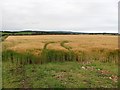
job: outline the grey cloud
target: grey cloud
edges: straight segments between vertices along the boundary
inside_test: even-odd
[[[2,28],[3,30],[10,29],[14,29],[12,30],[19,29],[24,29],[28,28],[33,29],[40,29],[44,30],[48,29],[53,30],[64,30],[83,31],[81,30],[88,31],[104,31],[108,32],[112,31],[117,32],[117,21],[118,23],[117,16],[117,0],[116,1],[114,0],[80,0],[4,0],[3,3],[3,24]]]

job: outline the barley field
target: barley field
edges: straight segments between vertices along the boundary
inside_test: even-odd
[[[26,36],[8,36],[2,43],[2,48],[3,70],[3,87],[6,88],[10,88],[14,87],[19,88],[69,88],[94,88],[98,87],[111,88],[116,88],[118,84],[118,67],[117,69],[118,59],[119,50],[118,45],[118,36],[114,35],[32,35]]]
[[[5,40],[3,44],[9,45],[6,47],[14,50],[19,50],[36,49],[43,49],[43,47],[45,43],[49,43],[50,42],[51,44],[52,45],[48,45],[48,48],[53,49],[65,49],[59,44],[62,42],[67,41],[66,45],[72,47],[71,49],[74,50],[87,50],[95,48],[113,49],[118,49],[118,37],[116,36],[104,35],[106,36],[102,35],[46,35],[48,36],[44,35],[40,35],[36,36],[10,36]],[[51,42],[55,42],[53,43],[51,43]]]

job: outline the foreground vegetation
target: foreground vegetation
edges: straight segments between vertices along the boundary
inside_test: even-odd
[[[85,52],[74,53],[73,51],[66,51],[68,52],[64,51],[54,50],[47,49],[43,49],[41,53],[42,54],[37,55],[37,56],[32,54],[29,52],[24,53],[20,53],[10,50],[6,50],[2,52],[2,57],[3,61],[9,61],[13,63],[20,64],[41,64],[51,62],[57,62],[72,61],[85,62],[89,62],[97,60],[98,61],[105,63],[105,62],[109,62],[114,64],[118,64],[118,55],[119,51],[115,50],[117,51],[106,51],[102,52],[104,51],[99,51],[95,52],[95,51],[90,54],[88,54]]]
[[[12,36],[7,38],[3,43],[2,59],[3,61],[3,87],[6,88],[93,88],[97,87],[97,88],[101,87],[108,88],[116,88],[118,84],[118,69],[117,65],[120,52],[118,48],[116,47],[117,45],[117,41],[115,36],[88,36],[89,38],[84,37],[86,36],[64,36],[64,34],[61,38],[60,36],[48,36],[47,37],[41,36],[32,36],[28,38],[28,36]],[[94,44],[91,48],[90,45],[94,43]],[[99,41],[99,42],[94,41],[96,40]],[[105,40],[110,40],[111,41],[107,41]],[[68,39],[71,38],[71,40]],[[97,44],[97,49],[96,47]]]
[[[38,64],[23,65],[19,66],[15,64],[12,64],[8,62],[4,62],[3,71],[3,88],[97,88],[101,87],[108,88],[117,88],[117,65],[114,65],[110,63],[102,63],[97,61],[95,62],[87,63],[69,62],[53,62],[45,64],[40,65]]]

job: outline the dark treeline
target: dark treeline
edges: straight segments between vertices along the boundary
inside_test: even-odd
[[[2,31],[2,36],[9,35],[77,35],[81,34],[94,35],[118,35],[118,33],[91,33],[77,32],[63,31]]]

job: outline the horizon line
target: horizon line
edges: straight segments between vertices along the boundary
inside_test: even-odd
[[[38,30],[33,29],[35,30],[31,29],[25,29],[23,30],[17,29],[15,30],[0,30],[1,31],[10,31],[14,32],[27,31],[34,31],[32,32],[37,31],[54,31],[58,32],[56,31],[61,32],[59,31],[66,32],[73,32],[86,33],[120,33],[118,32],[113,32],[107,31],[109,32],[105,31],[91,31],[93,32],[88,31],[84,31],[80,30],[82,31],[78,31],[66,30],[40,30],[36,29]]]

